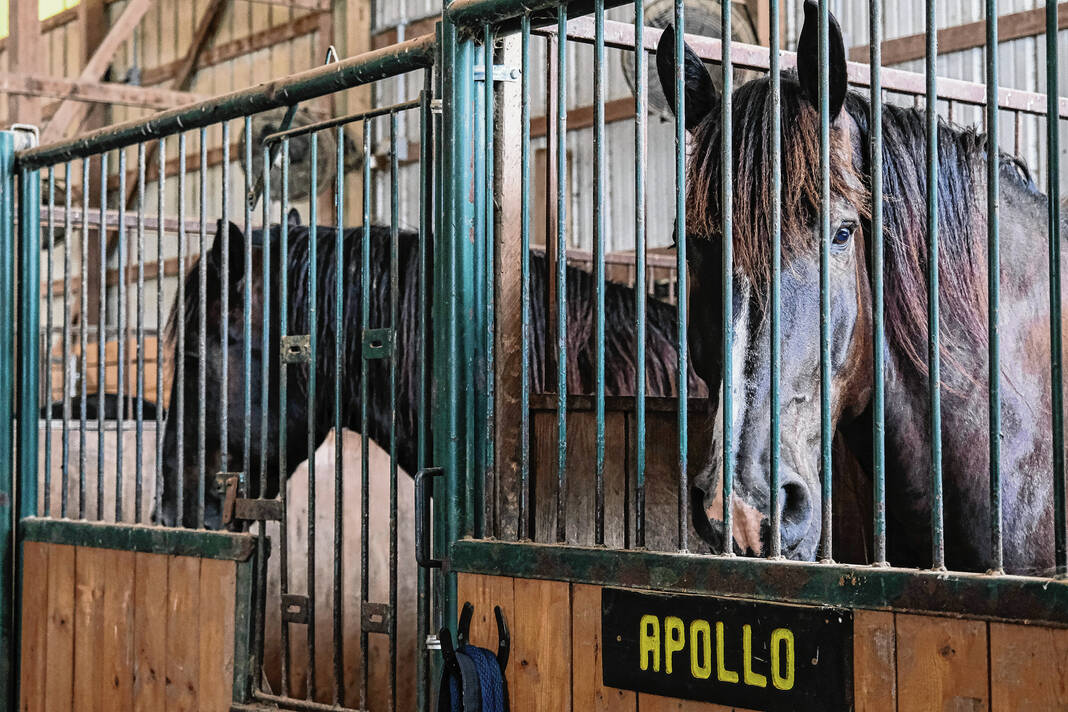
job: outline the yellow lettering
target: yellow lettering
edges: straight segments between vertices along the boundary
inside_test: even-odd
[[[640,667],[643,671],[649,669],[649,657],[652,656],[652,669],[658,673],[660,669],[660,627],[658,617],[651,615],[644,615],[640,622],[640,638],[639,642],[640,656]]]
[[[771,637],[771,665],[772,681],[775,688],[784,691],[792,689],[795,675],[795,654],[793,633],[787,628],[778,628],[773,631]],[[781,643],[785,643],[786,653],[785,672],[781,663],[780,648]]]
[[[740,680],[737,672],[728,670],[725,663],[724,623],[720,621],[716,621],[716,646],[717,668],[717,679],[722,682],[736,683]]]
[[[752,630],[750,625],[747,624],[743,626],[743,669],[744,681],[746,685],[764,688],[767,684],[767,679],[765,675],[757,673],[752,670]]]
[[[665,643],[665,667],[667,674],[673,673],[673,655],[685,647],[685,641],[684,624],[680,618],[672,616],[667,616],[664,621]]]
[[[711,675],[711,631],[710,624],[705,620],[698,619],[692,622],[690,628],[690,648],[691,674],[696,679],[708,679]],[[699,664],[699,657],[703,653],[703,664]]]

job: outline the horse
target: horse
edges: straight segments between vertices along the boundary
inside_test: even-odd
[[[780,483],[781,551],[787,559],[815,560],[822,534],[820,445],[819,274],[821,240],[829,240],[831,424],[870,474],[874,357],[882,358],[885,369],[885,426],[888,558],[895,566],[934,566],[930,521],[932,505],[929,395],[925,116],[916,110],[883,105],[883,229],[886,347],[873,357],[870,154],[871,100],[848,89],[845,47],[836,18],[830,21],[831,233],[823,236],[820,223],[817,3],[807,0],[795,71],[781,73],[781,197],[772,188],[770,77],[742,84],[733,93],[733,286],[733,352],[722,354],[721,102],[704,64],[688,46],[685,55],[685,124],[691,140],[686,193],[690,320],[689,345],[696,371],[707,383],[717,432],[693,481],[694,525],[717,553],[729,543],[736,554],[766,555],[770,544],[770,411],[779,408],[782,435]],[[942,430],[946,563],[959,570],[983,571],[993,567],[990,523],[985,192],[987,160],[997,160],[1001,186],[1001,307],[997,325],[1001,338],[1001,458],[1005,570],[1018,573],[1044,572],[1053,565],[1052,464],[1049,293],[1044,236],[1048,202],[1021,161],[996,151],[987,136],[940,120],[938,193]],[[771,205],[781,200],[781,401],[770,402]],[[732,538],[723,525],[722,395],[728,387],[734,397]],[[675,79],[674,30],[665,30],[656,53],[659,78],[673,107]],[[721,363],[728,356],[734,364],[731,383],[722,384]]]
[[[249,286],[252,296],[251,364],[256,385],[263,368],[263,294],[270,293],[268,338],[278,343],[281,269],[288,270],[288,333],[317,333],[316,379],[320,390],[314,415],[308,413],[309,368],[301,364],[287,367],[288,405],[284,429],[277,414],[280,373],[278,349],[268,349],[268,426],[265,443],[261,427],[262,388],[254,385],[251,395],[250,462],[242,464],[244,427],[243,341],[246,237],[237,226],[219,224],[207,261],[206,360],[201,365],[196,335],[200,334],[199,262],[187,272],[184,304],[176,304],[167,327],[172,334],[180,317],[186,324],[185,352],[173,358],[185,358],[185,383],[173,382],[169,414],[176,414],[178,401],[184,398],[184,471],[178,472],[178,417],[168,417],[163,440],[163,491],[157,520],[166,525],[196,526],[197,488],[204,487],[204,524],[211,529],[221,527],[222,495],[214,483],[215,472],[244,471],[252,496],[275,497],[279,489],[280,443],[285,438],[286,477],[325,439],[334,424],[333,384],[335,360],[336,233],[334,227],[317,227],[317,323],[309,324],[310,229],[292,212],[288,218],[288,255],[280,254],[280,225],[254,232]],[[410,474],[416,471],[418,364],[422,357],[419,331],[419,241],[417,233],[399,229],[397,270],[399,318],[394,345],[397,354],[396,459],[399,467]],[[342,426],[361,431],[361,264],[365,230],[356,226],[343,231],[343,322],[346,326],[342,346]],[[606,285],[606,395],[633,395],[636,376],[634,289],[609,281]],[[568,316],[568,393],[590,393],[594,390],[593,276],[570,265],[567,270]],[[676,392],[676,307],[649,296],[646,301],[646,394],[666,397]],[[549,264],[544,255],[531,251],[531,390],[543,393],[551,376],[546,302]],[[369,329],[388,325],[390,305],[389,252],[391,232],[387,226],[370,227]],[[222,460],[221,428],[215,424],[205,429],[205,482],[199,473],[197,420],[200,378],[205,379],[206,393],[217,394],[222,389],[222,319],[228,335],[228,395],[226,411],[212,416],[228,420],[227,462]],[[388,359],[368,360],[368,437],[388,451],[390,444],[390,395]],[[264,284],[262,245],[270,245],[271,276]],[[691,393],[702,394],[703,385],[691,366],[688,372]],[[229,275],[223,275],[223,240],[229,240]],[[229,285],[229,314],[222,315],[222,285]],[[178,479],[183,480],[182,512],[178,506]],[[314,442],[308,440],[308,419],[314,420]],[[261,474],[267,486],[259,493]]]

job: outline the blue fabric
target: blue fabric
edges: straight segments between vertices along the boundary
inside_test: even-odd
[[[469,656],[474,663],[477,670],[480,686],[482,705],[482,712],[507,712],[505,707],[504,684],[503,677],[495,654],[484,648],[467,645],[462,648],[461,652]]]
[[[461,680],[445,672],[439,695],[439,712],[507,712],[507,698],[506,685],[495,654],[486,649],[468,645],[457,650],[456,655],[463,679]]]

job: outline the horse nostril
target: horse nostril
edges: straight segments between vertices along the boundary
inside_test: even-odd
[[[799,478],[788,481],[781,487],[780,508],[784,538],[789,542],[794,538],[791,533],[802,534],[806,530],[810,517],[810,499],[807,488]]]

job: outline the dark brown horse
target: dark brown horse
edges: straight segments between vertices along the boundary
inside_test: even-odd
[[[1015,572],[1039,572],[1053,566],[1052,464],[1049,308],[1046,217],[1047,202],[1020,163],[989,148],[987,137],[942,122],[939,132],[939,196],[942,428],[946,555],[949,568],[982,571],[990,566],[985,176],[990,153],[998,156],[1001,181],[1001,358],[1002,430],[1001,461],[1006,569]],[[870,100],[847,90],[844,42],[834,18],[830,31],[831,233],[821,236],[816,5],[808,1],[796,72],[782,74],[782,271],[781,472],[782,552],[791,559],[814,560],[821,535],[819,240],[830,240],[832,423],[859,461],[870,469],[873,389],[869,126]],[[931,565],[931,496],[927,338],[925,118],[919,111],[883,106],[883,152],[886,352],[886,455],[889,559],[895,565]],[[770,491],[770,351],[769,296],[772,187],[770,79],[764,78],[741,86],[733,93],[733,381],[726,385],[734,396],[734,549],[757,555],[768,547]],[[689,330],[694,365],[714,394],[721,394],[722,248],[719,160],[721,153],[720,99],[700,58],[686,48],[686,122],[691,138],[687,193],[691,320]],[[723,546],[721,412],[715,439],[695,483],[695,523],[717,552]],[[667,30],[656,53],[661,82],[674,102],[674,32]]]

